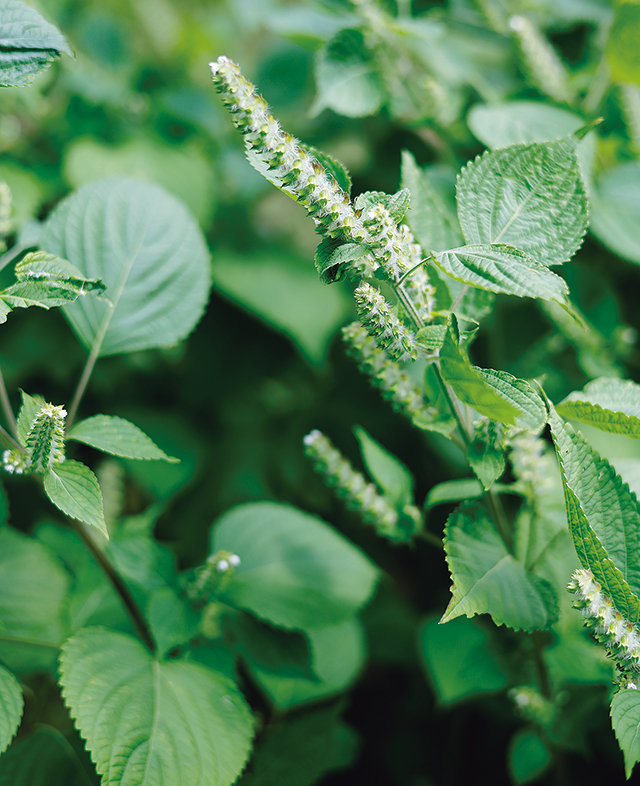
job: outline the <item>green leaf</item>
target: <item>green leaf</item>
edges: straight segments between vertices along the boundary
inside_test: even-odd
[[[78,755],[66,737],[54,728],[40,724],[27,734],[21,734],[0,759],[0,786],[66,786],[93,786],[94,781],[79,759]]]
[[[458,344],[455,329],[452,323],[449,329],[440,353],[440,366],[442,375],[446,383],[450,385],[460,400],[468,404],[481,414],[492,419],[514,425],[521,411],[514,402],[509,401],[491,385],[486,381],[480,369],[471,365],[464,351]]]
[[[37,73],[45,69],[64,52],[73,55],[65,38],[54,26],[49,23],[34,9],[19,0],[2,0],[0,7],[0,86],[22,86],[30,83]]]
[[[172,345],[190,334],[201,315],[208,297],[210,279],[208,251],[200,229],[183,204],[159,186],[123,178],[108,178],[85,185],[61,202],[44,225],[41,240],[43,248],[67,259],[85,275],[101,279],[106,285],[110,303],[85,298],[64,308],[64,314],[86,348],[96,348],[102,356]]]
[[[24,703],[21,685],[14,675],[0,664],[0,753],[6,750],[18,728],[22,715]]]
[[[238,776],[248,756],[253,731],[251,713],[235,684],[225,676],[198,664],[181,660],[158,661],[136,640],[126,635],[99,628],[86,628],[65,643],[60,660],[60,669],[63,697],[90,752],[104,786],[114,786],[126,783],[143,783],[147,786],[162,786],[169,783],[176,786],[230,786]]]
[[[364,663],[366,650],[364,630],[360,622],[353,617],[337,625],[315,630],[307,630],[305,634],[309,643],[313,673],[309,674],[288,671],[283,668],[268,668],[258,659],[249,660],[248,666],[253,676],[277,708],[285,709],[305,703],[326,698],[345,690],[354,680],[361,670]]]
[[[569,290],[564,280],[517,248],[498,244],[496,245],[470,245],[437,253],[432,256],[433,261],[446,273],[459,281],[491,292],[511,294],[518,296],[553,300],[564,304]]]
[[[413,478],[410,472],[402,462],[387,451],[377,442],[362,427],[354,427],[354,433],[360,445],[361,454],[367,470],[380,489],[387,497],[392,505],[401,509],[404,506],[413,502]]]
[[[65,605],[69,586],[69,577],[61,564],[44,545],[9,528],[0,528],[0,585],[3,589],[0,595],[0,659],[16,673],[49,667],[56,657],[60,643],[67,636],[67,626]]]
[[[640,385],[630,380],[622,380],[618,378],[600,378],[588,383],[583,390],[570,393],[561,403],[556,406],[556,411],[563,417],[580,421],[604,431],[620,434],[635,438],[640,438]]]
[[[458,618],[445,625],[440,625],[435,617],[423,623],[419,633],[420,651],[425,667],[434,687],[440,702],[447,704],[482,693],[500,691],[507,683],[507,677],[497,660],[491,655],[489,638],[486,631],[474,622],[465,618]]]
[[[242,561],[222,591],[221,599],[233,606],[246,609],[271,623],[290,629],[314,629],[337,624],[353,616],[370,598],[378,578],[378,570],[363,553],[321,520],[284,504],[269,502],[258,502],[241,505],[231,509],[219,519],[212,532],[212,554],[223,548],[239,555]]]
[[[447,331],[447,326],[433,324],[421,328],[416,335],[416,342],[424,349],[428,352],[435,352],[441,349],[444,342]]]
[[[475,438],[468,447],[467,452],[467,458],[473,471],[481,482],[485,490],[490,488],[495,481],[502,476],[505,470],[505,459],[504,450],[497,444],[496,439],[488,438]]]
[[[95,475],[88,467],[80,462],[66,459],[63,463],[55,464],[44,477],[44,489],[51,502],[64,513],[72,518],[85,522],[97,528],[107,537],[109,536],[103,514],[102,497],[99,485]]]
[[[611,704],[611,720],[613,729],[624,756],[626,778],[629,779],[635,765],[640,759],[640,693],[632,689],[621,689],[613,697]]]
[[[334,704],[301,716],[285,717],[276,724],[270,724],[252,758],[250,772],[245,773],[237,786],[312,786],[319,783],[324,774],[333,770],[348,767],[357,756],[357,743],[354,732],[338,719],[343,707]]]
[[[325,168],[335,180],[338,185],[346,194],[350,194],[352,183],[350,175],[348,171],[343,164],[325,152],[305,143],[299,143],[300,147],[305,150]]]
[[[370,249],[365,244],[345,243],[330,237],[325,237],[317,247],[314,257],[314,262],[322,283],[327,284],[341,280],[345,274],[345,266],[370,253]]]
[[[598,180],[597,186],[590,195],[591,209],[591,231],[605,246],[624,259],[640,265],[640,161],[628,161],[612,168]]]
[[[437,252],[458,246],[464,241],[456,215],[434,185],[427,169],[422,169],[418,167],[412,154],[405,150],[402,154],[402,186],[408,188],[411,194],[411,209],[408,213],[407,221],[419,243],[426,252]]]
[[[177,592],[167,585],[160,587],[151,594],[147,610],[147,616],[153,637],[156,643],[158,656],[163,657],[173,648],[187,643],[198,634],[199,615],[193,611],[186,601],[178,597]]]
[[[579,247],[586,231],[588,210],[586,193],[575,151],[578,139],[572,135],[552,142],[517,145],[485,153],[468,164],[459,177],[457,190],[458,214],[467,244],[498,244],[516,246],[538,262],[548,265],[560,264],[569,260]]]
[[[446,622],[464,614],[468,617],[488,612],[496,624],[526,631],[549,628],[558,618],[558,602],[551,585],[531,573],[510,553],[492,521],[477,503],[462,504],[449,518],[445,531],[445,552],[453,582],[452,597],[440,622]]]
[[[249,261],[244,257],[225,254],[215,256],[212,269],[215,288],[268,324],[289,337],[307,359],[316,365],[323,362],[331,339],[352,308],[346,293],[341,287],[319,287],[316,274],[308,264],[300,265],[297,259],[279,254],[257,254]]]
[[[618,610],[634,622],[639,619],[640,609],[640,543],[640,510],[636,497],[622,480],[608,461],[591,448],[583,437],[551,410],[549,421],[562,473],[570,531],[581,563],[584,568],[591,570],[604,587],[611,583],[616,596],[610,595]],[[607,577],[609,572],[605,566],[596,563],[613,562],[620,575]]]
[[[462,479],[442,482],[432,487],[427,496],[425,503],[427,509],[438,505],[478,498],[484,496],[485,490],[480,482],[474,478]],[[516,489],[512,486],[500,484],[494,484],[492,491],[510,493],[516,493]]]
[[[490,148],[505,148],[514,144],[540,143],[566,136],[582,127],[585,121],[582,117],[565,109],[538,101],[507,101],[502,103],[488,104],[474,104],[467,118],[470,130],[484,144]],[[590,176],[596,151],[596,136],[590,133],[578,143],[576,150],[585,178]]]
[[[545,771],[553,761],[552,755],[537,733],[530,729],[522,729],[511,738],[508,754],[508,765],[514,783],[518,785],[537,780]]]
[[[520,411],[515,423],[520,427],[535,430],[541,428],[547,421],[547,410],[541,397],[527,381],[517,378],[505,371],[490,369],[478,369],[479,373],[488,385],[508,402]]]
[[[409,189],[404,188],[394,194],[388,194],[384,192],[374,191],[370,191],[364,192],[358,195],[354,202],[354,208],[364,214],[371,208],[381,204],[390,214],[393,221],[397,224],[404,220],[410,205],[411,195]]]
[[[14,268],[15,275],[19,281],[28,282],[38,282],[49,283],[53,286],[67,288],[78,296],[91,292],[98,296],[103,296],[106,286],[98,279],[86,279],[77,268],[66,260],[43,251],[35,251],[27,254]]]
[[[18,440],[23,447],[26,447],[26,438],[34,419],[41,407],[45,402],[41,396],[32,397],[24,391],[20,390],[22,398],[22,405],[19,411],[17,422],[17,426]]]
[[[367,47],[362,32],[354,29],[343,29],[337,33],[331,41],[317,53],[315,73],[318,95],[311,111],[316,114],[325,108],[329,108],[348,117],[361,117],[374,114],[380,109],[385,97],[383,87],[377,72],[375,59]]]
[[[640,53],[638,49],[638,40],[640,40],[640,4],[635,0],[616,3],[615,17],[609,33],[609,38],[605,50],[611,73],[612,80],[618,82],[640,84]]]
[[[104,415],[95,415],[76,424],[67,434],[67,439],[78,441],[110,454],[133,459],[148,460],[164,460],[173,463],[180,460],[166,455],[146,434],[136,426],[123,418]]]

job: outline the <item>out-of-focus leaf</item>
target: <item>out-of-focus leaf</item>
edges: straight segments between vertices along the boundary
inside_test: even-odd
[[[66,438],[84,443],[104,452],[132,459],[149,460],[164,460],[173,463],[179,460],[169,456],[159,448],[153,442],[141,429],[123,418],[104,415],[95,415],[78,423],[70,429]]]
[[[21,686],[15,676],[8,670],[0,665],[0,753],[4,752],[9,745],[19,725],[23,710],[23,698]]]
[[[640,264],[640,161],[629,161],[617,165],[604,174],[598,181],[597,186],[590,195],[591,209],[591,231],[604,245],[626,260]]]
[[[610,66],[612,80],[619,82],[640,84],[640,52],[638,48],[638,40],[640,40],[640,4],[635,0],[628,0],[616,4],[614,21],[609,33],[609,38],[606,48],[606,55]]]

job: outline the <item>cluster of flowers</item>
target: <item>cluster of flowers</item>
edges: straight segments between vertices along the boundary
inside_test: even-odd
[[[422,517],[419,510],[413,505],[405,505],[400,512],[391,505],[385,496],[379,493],[374,484],[367,482],[363,475],[355,470],[350,463],[319,430],[313,430],[304,439],[305,453],[312,461],[316,470],[323,476],[326,483],[333,488],[338,496],[344,499],[348,508],[357,512],[365,522],[372,525],[380,535],[396,542],[407,542],[418,532],[422,524]]]
[[[64,441],[66,410],[61,406],[43,403],[34,417],[28,432],[25,443],[26,448],[24,452],[20,450],[5,450],[2,456],[4,469],[9,473],[21,474],[33,471],[45,474],[55,465],[65,461],[65,441]]]
[[[601,585],[589,570],[579,569],[573,573],[568,589],[577,596],[574,606],[582,611],[586,625],[590,628],[596,639],[603,644],[616,663],[621,675],[618,682],[622,687],[636,689],[640,688],[640,630],[635,624],[624,617],[615,607],[611,598],[604,593]]]
[[[196,577],[188,586],[187,593],[190,599],[194,601],[207,601],[215,589],[219,589],[222,581],[229,578],[233,573],[235,568],[241,564],[241,558],[236,554],[226,550],[220,550],[207,558],[204,565],[197,570]]]

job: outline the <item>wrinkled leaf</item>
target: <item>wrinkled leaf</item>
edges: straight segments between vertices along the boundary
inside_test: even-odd
[[[573,391],[555,408],[559,415],[567,418],[577,420],[605,431],[640,438],[640,385],[630,380],[622,380],[618,378],[600,378],[587,384],[583,391]]]
[[[108,533],[103,513],[102,496],[95,474],[88,467],[80,462],[66,459],[63,463],[55,464],[44,477],[44,489],[51,502],[64,513],[72,518],[85,522],[95,527],[108,537]]]
[[[18,728],[23,710],[23,698],[22,689],[16,677],[0,664],[0,753],[6,750]]]
[[[624,756],[626,779],[631,776],[634,766],[640,759],[640,693],[632,689],[623,689],[614,695],[611,704],[611,720],[613,729]]]

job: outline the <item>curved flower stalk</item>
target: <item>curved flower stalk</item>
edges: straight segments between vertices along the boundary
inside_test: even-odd
[[[363,209],[356,208],[347,194],[316,158],[312,156],[296,138],[282,129],[279,123],[269,111],[266,101],[257,92],[254,86],[242,76],[239,66],[223,56],[210,64],[214,84],[235,125],[245,137],[246,144],[256,152],[282,183],[311,214],[320,233],[347,243],[364,244],[370,252],[352,263],[345,262],[348,273],[357,278],[372,275],[379,267],[391,282],[395,283],[422,260],[422,253],[409,228],[395,220],[383,203],[375,204]]]
[[[379,534],[393,541],[406,543],[420,529],[422,518],[419,510],[412,505],[405,505],[400,514],[387,500],[385,496],[379,493],[373,483],[368,483],[362,474],[355,470],[350,463],[319,430],[313,430],[304,438],[305,454],[312,460],[315,470],[324,477],[326,483],[345,501],[348,508],[359,513],[364,522],[373,525]]]
[[[414,334],[403,325],[394,310],[381,293],[367,282],[363,281],[358,286],[354,292],[355,303],[361,322],[368,332],[376,341],[379,347],[385,350],[391,358],[397,361],[413,360],[417,359],[417,347]]]
[[[623,688],[640,689],[640,629],[620,613],[615,607],[611,599],[604,593],[601,585],[589,570],[576,569],[567,588],[576,596],[575,607],[581,610],[585,620],[585,625],[591,629],[596,639],[605,646],[609,654],[615,661],[620,673],[618,683]]]
[[[342,329],[343,337],[347,345],[347,352],[354,358],[360,369],[370,377],[371,383],[381,391],[383,397],[390,402],[395,410],[402,412],[411,418],[427,414],[422,391],[389,355],[385,350],[379,347],[377,342],[357,320]]]

